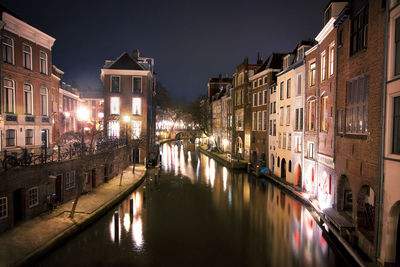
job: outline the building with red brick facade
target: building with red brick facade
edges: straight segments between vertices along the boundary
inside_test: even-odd
[[[52,135],[54,120],[54,114],[58,111],[53,109],[52,100],[56,101],[53,96],[51,75],[52,65],[52,47],[55,41],[54,38],[35,28],[3,9],[1,11],[2,20],[5,24],[2,34],[2,52],[1,73],[2,89],[0,105],[0,112],[4,126],[1,132],[0,149],[14,150],[18,147],[26,147],[31,150],[40,149],[41,147],[48,146],[53,142]]]
[[[340,212],[345,212],[353,222],[355,227],[353,234],[358,241],[357,246],[372,259],[376,258],[378,247],[379,203],[380,160],[381,145],[382,111],[385,28],[386,9],[381,1],[360,1],[352,0],[338,17],[334,24],[337,31],[337,83],[336,104],[337,108],[335,154],[335,176],[336,191],[335,208]]]

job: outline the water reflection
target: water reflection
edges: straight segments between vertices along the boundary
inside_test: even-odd
[[[100,265],[171,266],[215,266],[328,266],[347,265],[326,240],[322,231],[309,211],[297,201],[283,192],[268,181],[251,177],[244,173],[233,172],[202,154],[187,150],[184,146],[174,145],[162,146],[162,170],[151,174],[143,185],[127,198],[112,212],[86,231],[67,243],[66,248],[55,252],[42,262],[41,266],[59,265],[64,266],[67,261],[70,266],[83,264],[81,254],[89,258],[86,265],[94,265],[90,261],[90,251],[100,251],[94,257],[100,257]]]

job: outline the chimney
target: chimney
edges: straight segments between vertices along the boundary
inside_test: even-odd
[[[139,57],[140,57],[140,53],[138,49],[135,49],[132,54],[133,57],[137,62]]]
[[[260,52],[258,52],[257,59],[257,64],[260,65],[263,63]]]

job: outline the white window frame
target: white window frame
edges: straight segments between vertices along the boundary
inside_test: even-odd
[[[257,130],[260,131],[262,130],[262,115],[261,111],[258,111],[257,114]]]
[[[48,116],[49,112],[48,111],[49,106],[48,103],[49,95],[49,91],[47,87],[41,86],[40,89],[40,115],[43,116]],[[42,100],[42,96],[44,96],[44,103]],[[42,88],[43,89],[45,93],[42,92]],[[44,105],[45,103],[45,107]]]
[[[334,69],[335,65],[334,67],[335,57],[335,45],[334,43],[329,46],[329,77],[333,76],[334,74]]]
[[[76,184],[75,175],[75,170],[71,170],[73,171],[67,171],[66,174],[65,190],[70,190],[74,188],[75,188]]]
[[[39,55],[39,63],[40,73],[48,75],[48,56],[47,52],[40,50]],[[45,64],[45,66],[43,70],[42,64],[42,60],[44,60]],[[45,56],[45,58],[42,57],[42,52]]]
[[[132,79],[132,93],[141,93],[143,92],[142,83],[142,77],[140,76],[133,76]],[[134,88],[135,83],[134,82],[135,79],[140,79],[140,91],[135,91]]]
[[[28,146],[33,145],[34,143],[34,129],[28,128],[26,129],[25,130],[25,145]],[[27,141],[26,137],[27,139],[27,134],[28,130],[32,132],[32,140],[30,144],[27,144],[26,139]]]
[[[3,62],[9,63],[10,64],[14,64],[15,60],[14,53],[15,42],[14,39],[8,36],[3,36],[2,46],[3,52],[2,51]],[[10,45],[4,42],[4,39],[6,38],[10,39],[12,44],[11,45],[11,62],[5,60],[4,56],[5,50],[4,51],[4,46],[6,46],[10,47]]]
[[[290,110],[291,106],[289,105],[287,106],[286,107],[286,124],[288,127],[291,123],[291,121],[290,112],[291,114]]]
[[[281,106],[280,109],[280,115],[279,113],[280,121],[280,126],[283,126],[284,124],[283,120],[284,122],[284,106]]]
[[[264,90],[263,93],[263,104],[266,105],[268,101],[267,100],[267,90]]]
[[[28,198],[29,208],[32,208],[38,205],[39,203],[39,192],[38,187],[33,187],[29,189],[28,190]]]
[[[257,121],[257,116],[256,112],[253,112],[252,115],[252,130],[255,131],[256,131]]]
[[[120,108],[121,104],[120,106],[121,100],[120,102],[120,97],[119,97],[113,96],[115,97],[110,97],[110,114],[113,115],[120,115]],[[112,112],[115,110],[117,112]]]
[[[325,80],[326,78],[326,51],[323,51],[321,54],[321,80]]]
[[[138,116],[142,115],[142,98],[140,97],[133,97],[132,100],[132,115],[140,115]],[[135,112],[136,109],[139,112]]]
[[[138,120],[133,120],[131,125],[132,139],[139,139],[141,137],[142,127],[142,121]]]
[[[262,115],[263,119],[263,123],[262,121],[263,127],[263,131],[267,131],[267,125],[268,119],[267,112],[265,109],[263,112],[263,117]]]
[[[17,130],[15,129],[6,129],[5,132],[5,141],[6,141],[5,143],[6,147],[13,147],[17,146]],[[14,131],[14,144],[12,145],[8,145],[7,142],[7,133],[10,131]]]
[[[32,65],[33,67],[32,60],[32,46],[31,46],[27,44],[23,43],[22,48],[23,67],[27,69],[32,70]],[[28,67],[26,62],[25,55],[25,54],[29,55],[30,59],[30,63]],[[29,52],[25,51],[24,47],[28,47],[30,51]]]
[[[24,94],[24,114],[29,115],[33,115],[34,108],[33,107],[33,86],[30,84],[26,83],[25,82],[23,86]],[[26,109],[26,106],[27,102],[26,93],[30,94],[30,107],[31,109],[29,113]],[[30,87],[30,90],[31,91],[27,90],[26,89],[25,85],[26,86]]]
[[[310,86],[315,86],[316,84],[316,71],[317,65],[316,67],[316,62],[314,59],[311,63],[310,61],[309,68],[309,86],[312,87]],[[314,66],[312,69],[313,64]],[[315,82],[314,80],[315,78]]]
[[[116,137],[118,138],[120,134],[120,122],[117,120],[111,120],[109,121],[108,122],[108,136],[111,137]]]
[[[315,156],[314,151],[315,147],[314,142],[308,142],[307,147],[308,147],[307,152],[308,158],[313,159],[314,159]]]
[[[2,211],[0,214],[0,220],[8,217],[8,198],[6,197],[0,197],[0,207],[5,207],[1,209],[0,210],[1,211]]]
[[[16,85],[15,81],[11,79],[5,78],[3,82],[4,82],[4,86],[3,84],[4,90],[4,97],[5,109],[5,113],[7,113],[14,114],[16,110],[15,99],[16,101]],[[13,96],[12,103],[12,110],[6,110],[6,106],[7,108],[8,106],[6,101],[7,89],[12,90],[12,98]],[[5,80],[11,81],[12,85],[12,87],[6,86]]]

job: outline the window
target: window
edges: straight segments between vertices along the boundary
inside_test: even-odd
[[[400,96],[396,96],[398,97],[394,97],[393,106],[394,113],[393,114],[393,130],[392,153],[395,154],[400,154]]]
[[[33,145],[33,130],[31,129],[26,129],[25,134],[25,145]]]
[[[133,77],[133,92],[136,93],[141,93],[142,91],[141,81],[141,77]]]
[[[310,64],[310,86],[314,86],[316,83],[316,63],[314,62]]]
[[[13,80],[5,79],[4,78],[5,100],[5,112],[8,113],[14,113],[15,111],[15,83]]]
[[[285,149],[286,149],[286,141],[287,143],[286,137],[286,133],[283,133],[283,141],[282,139],[283,143],[282,148]]]
[[[334,59],[335,53],[334,46],[331,46],[330,49],[329,65],[330,66],[329,69],[329,74],[331,77],[334,73]]]
[[[296,152],[301,153],[302,149],[302,137],[296,137]]]
[[[297,78],[297,96],[300,96],[301,94],[301,90],[302,92],[301,88],[301,84],[302,86],[301,81],[301,75],[298,75]]]
[[[308,102],[308,130],[311,131],[315,131],[315,100],[312,100]]]
[[[3,52],[3,61],[7,63],[13,64],[14,62],[14,40],[6,36],[3,36],[2,46]]]
[[[111,137],[119,137],[120,131],[120,122],[116,120],[112,120],[108,122],[108,136]]]
[[[273,136],[272,135],[273,133],[273,129],[272,120],[269,121],[269,127],[270,125],[269,130],[269,135]]]
[[[298,131],[299,129],[299,109],[295,109],[295,131]]]
[[[280,117],[280,125],[282,126],[283,125],[284,115],[284,107],[282,107],[284,106],[280,107],[280,115],[279,113]]]
[[[142,101],[140,97],[135,97],[133,98],[132,99],[132,114],[135,115],[140,115],[142,114],[141,103]]]
[[[328,131],[328,96],[323,96],[321,100],[321,131],[325,132]]]
[[[263,104],[266,105],[267,103],[267,90],[264,90],[263,93]]]
[[[287,82],[287,98],[290,98],[291,96],[291,79],[288,79]]]
[[[48,73],[48,57],[47,53],[46,53],[42,51],[40,51],[40,73],[45,74],[47,75]]]
[[[395,20],[395,73],[393,74],[398,75],[400,74],[400,17]]]
[[[38,197],[38,187],[33,187],[28,190],[29,207],[30,208],[31,208],[38,205],[39,202]]]
[[[0,200],[0,219],[6,218],[8,215],[8,208],[7,197],[1,197]]]
[[[326,57],[325,50],[321,55],[321,79],[324,80],[326,79]]]
[[[258,82],[259,86],[262,86],[263,84],[263,80],[261,79],[260,78]]]
[[[267,122],[268,120],[267,111],[263,111],[263,129],[264,131],[267,130]]]
[[[120,97],[111,97],[110,100],[110,114],[113,115],[120,115]]]
[[[267,84],[268,82],[268,77],[264,77],[264,84]]]
[[[67,172],[66,173],[66,190],[69,190],[75,187],[75,170]]]
[[[290,106],[287,106],[286,109],[287,110],[286,113],[286,125],[290,125]]]
[[[324,18],[324,25],[326,25],[331,18],[332,8],[332,6],[331,6],[325,11]]]
[[[253,94],[253,106],[257,106],[257,94]]]
[[[32,85],[28,84],[24,84],[24,110],[25,114],[30,115],[32,115],[33,110],[32,107],[33,103],[32,90]]]
[[[120,77],[118,76],[111,76],[111,92],[114,93],[119,93],[120,91]]]
[[[338,110],[337,121],[337,128],[338,133],[343,133],[343,110]]]
[[[28,45],[24,44],[23,45],[23,67],[27,69],[32,69],[32,47]]]
[[[281,148],[281,138],[282,134],[280,133],[279,132],[278,146],[278,148]]]
[[[299,130],[303,130],[303,108],[300,108],[299,119]]]
[[[256,88],[257,86],[257,81],[254,81],[253,84],[253,88]]]
[[[43,116],[47,116],[48,114],[48,89],[44,87],[41,87],[40,90],[40,114]]]
[[[270,114],[274,113],[273,112],[273,103],[270,103]]]
[[[361,50],[367,48],[368,30],[368,7],[365,7],[361,12],[352,19],[351,24],[351,39],[350,50],[352,55]]]
[[[292,135],[291,133],[288,133],[288,147],[287,147],[289,151],[291,149]]]
[[[16,130],[12,129],[8,129],[7,131],[6,129],[6,145],[7,147],[11,147],[16,145]]]
[[[262,92],[259,92],[258,95],[258,105],[262,105]]]
[[[137,139],[140,138],[141,134],[141,121],[132,121],[132,137],[133,139]]]
[[[312,159],[314,158],[314,143],[310,142],[309,144],[308,142],[308,156],[311,160]]]
[[[262,116],[261,118],[262,114],[261,111],[259,111],[257,112],[258,118],[258,125],[257,130],[260,130],[258,131],[262,130]]]
[[[284,82],[281,82],[280,85],[280,100],[283,100],[283,90]]]
[[[276,136],[276,120],[273,120],[273,136]]]
[[[253,112],[253,122],[252,120],[253,124],[252,122],[253,128],[252,126],[254,132],[256,129],[257,121],[256,123],[257,117],[257,116],[256,112]]]
[[[349,133],[366,134],[368,130],[368,107],[369,85],[369,75],[365,75],[347,82],[346,95],[346,132]]]

